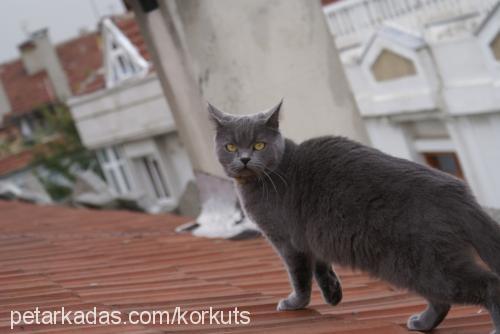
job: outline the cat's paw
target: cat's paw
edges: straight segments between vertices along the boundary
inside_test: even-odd
[[[297,310],[305,308],[309,303],[310,299],[309,297],[299,297],[294,294],[291,294],[290,296],[285,299],[281,299],[278,304],[277,307],[277,311]]]
[[[420,331],[425,332],[430,331],[435,327],[433,323],[426,323],[422,318],[421,314],[417,314],[410,316],[410,317],[407,322],[407,328],[411,331]]]
[[[334,281],[332,280],[329,284],[322,287],[321,290],[325,302],[333,306],[339,304],[343,297],[341,285],[339,281]]]

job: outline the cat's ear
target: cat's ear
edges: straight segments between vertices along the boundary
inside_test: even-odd
[[[266,121],[266,125],[272,128],[278,129],[279,127],[279,123],[280,113],[282,106],[283,102],[282,98],[281,101],[275,106],[269,110],[264,113],[264,114]]]
[[[229,120],[231,116],[221,111],[214,106],[208,102],[207,103],[207,108],[209,115],[210,119],[218,126],[223,126],[225,122]]]

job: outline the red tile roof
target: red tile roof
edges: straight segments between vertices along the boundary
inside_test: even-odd
[[[73,95],[80,95],[96,91],[105,87],[104,77],[102,72],[103,60],[101,38],[99,32],[93,32],[56,45],[56,51],[69,82]],[[9,98],[13,113],[26,113],[42,105],[57,101],[53,89],[45,71],[29,76],[24,69],[21,59],[17,59],[0,65],[0,78],[3,82],[6,93]],[[140,34],[138,25],[131,13],[116,17],[112,19],[138,49],[145,58],[149,59],[145,44]]]
[[[104,78],[100,70],[103,65],[103,61],[101,37],[99,33],[94,32],[68,41],[64,43],[57,45],[57,53],[63,68],[65,72],[73,94],[78,95],[104,88]]]
[[[122,16],[116,16],[112,18],[114,23],[124,34],[132,43],[139,51],[142,57],[147,60],[150,60],[150,55],[147,49],[146,44],[143,38],[138,24],[132,12]]]
[[[321,0],[322,5],[324,6],[335,3],[336,2],[342,1],[340,0]]]
[[[0,201],[0,285],[0,332],[9,332],[10,310],[33,310],[37,305],[42,310],[55,310],[63,306],[72,310],[90,310],[95,306],[100,310],[118,310],[124,313],[146,310],[173,311],[177,305],[184,310],[204,310],[211,307],[228,311],[235,307],[252,313],[250,325],[116,325],[108,327],[60,324],[54,327],[31,325],[16,328],[14,332],[28,331],[38,333],[60,332],[69,333],[156,333],[174,332],[195,333],[243,332],[266,333],[300,333],[387,334],[408,333],[404,325],[408,316],[423,309],[425,304],[422,299],[412,294],[395,289],[362,273],[343,269],[338,270],[343,282],[344,299],[338,307],[327,306],[322,300],[318,288],[314,287],[311,306],[306,310],[290,312],[277,312],[275,308],[278,300],[289,292],[288,280],[280,259],[263,239],[244,241],[231,241],[197,238],[187,234],[174,234],[174,228],[189,219],[170,215],[149,215],[120,211],[97,211]],[[434,334],[472,334],[485,333],[492,328],[488,315],[477,307],[453,307],[449,316]]]
[[[29,112],[35,107],[49,103],[56,98],[49,80],[45,71],[40,72],[34,75],[29,76],[25,71],[21,60],[19,59],[8,63],[0,65],[0,79],[2,80],[6,94],[8,98],[13,112],[18,113]]]
[[[14,154],[1,158],[0,159],[0,177],[4,176],[8,174],[25,168],[30,165],[33,159],[33,153],[30,149],[19,153]]]

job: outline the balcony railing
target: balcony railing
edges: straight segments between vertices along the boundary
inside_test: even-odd
[[[426,24],[435,21],[449,19],[473,13],[483,14],[491,10],[498,0],[344,0],[324,7],[324,11],[327,17],[331,32],[338,39],[356,35],[377,29],[383,22],[390,21],[400,22],[408,28],[418,30]]]

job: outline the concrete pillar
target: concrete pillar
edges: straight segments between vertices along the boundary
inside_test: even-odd
[[[180,137],[186,146],[196,173],[204,207],[198,222],[203,225],[210,221],[219,226],[226,223],[237,224],[241,219],[237,201],[216,160],[213,145],[213,130],[206,113],[205,106],[208,101],[228,112],[236,114],[252,113],[274,106],[280,98],[284,97],[283,130],[285,135],[297,141],[316,136],[328,134],[345,135],[365,143],[368,139],[351,93],[323,13],[319,1],[299,0],[201,0],[129,0],[130,4],[136,15],[150,50],[166,96],[175,119]],[[208,211],[224,212],[224,215],[211,214],[207,215]],[[213,203],[205,206],[206,201]]]
[[[177,2],[187,47],[192,58],[195,75],[203,97],[219,108],[230,113],[239,114],[253,113],[274,106],[283,96],[284,102],[282,129],[285,135],[297,141],[301,141],[315,136],[331,134],[344,135],[363,142],[367,141],[364,128],[355,104],[321,6],[320,1],[298,0],[271,1],[267,0],[183,0]]]

